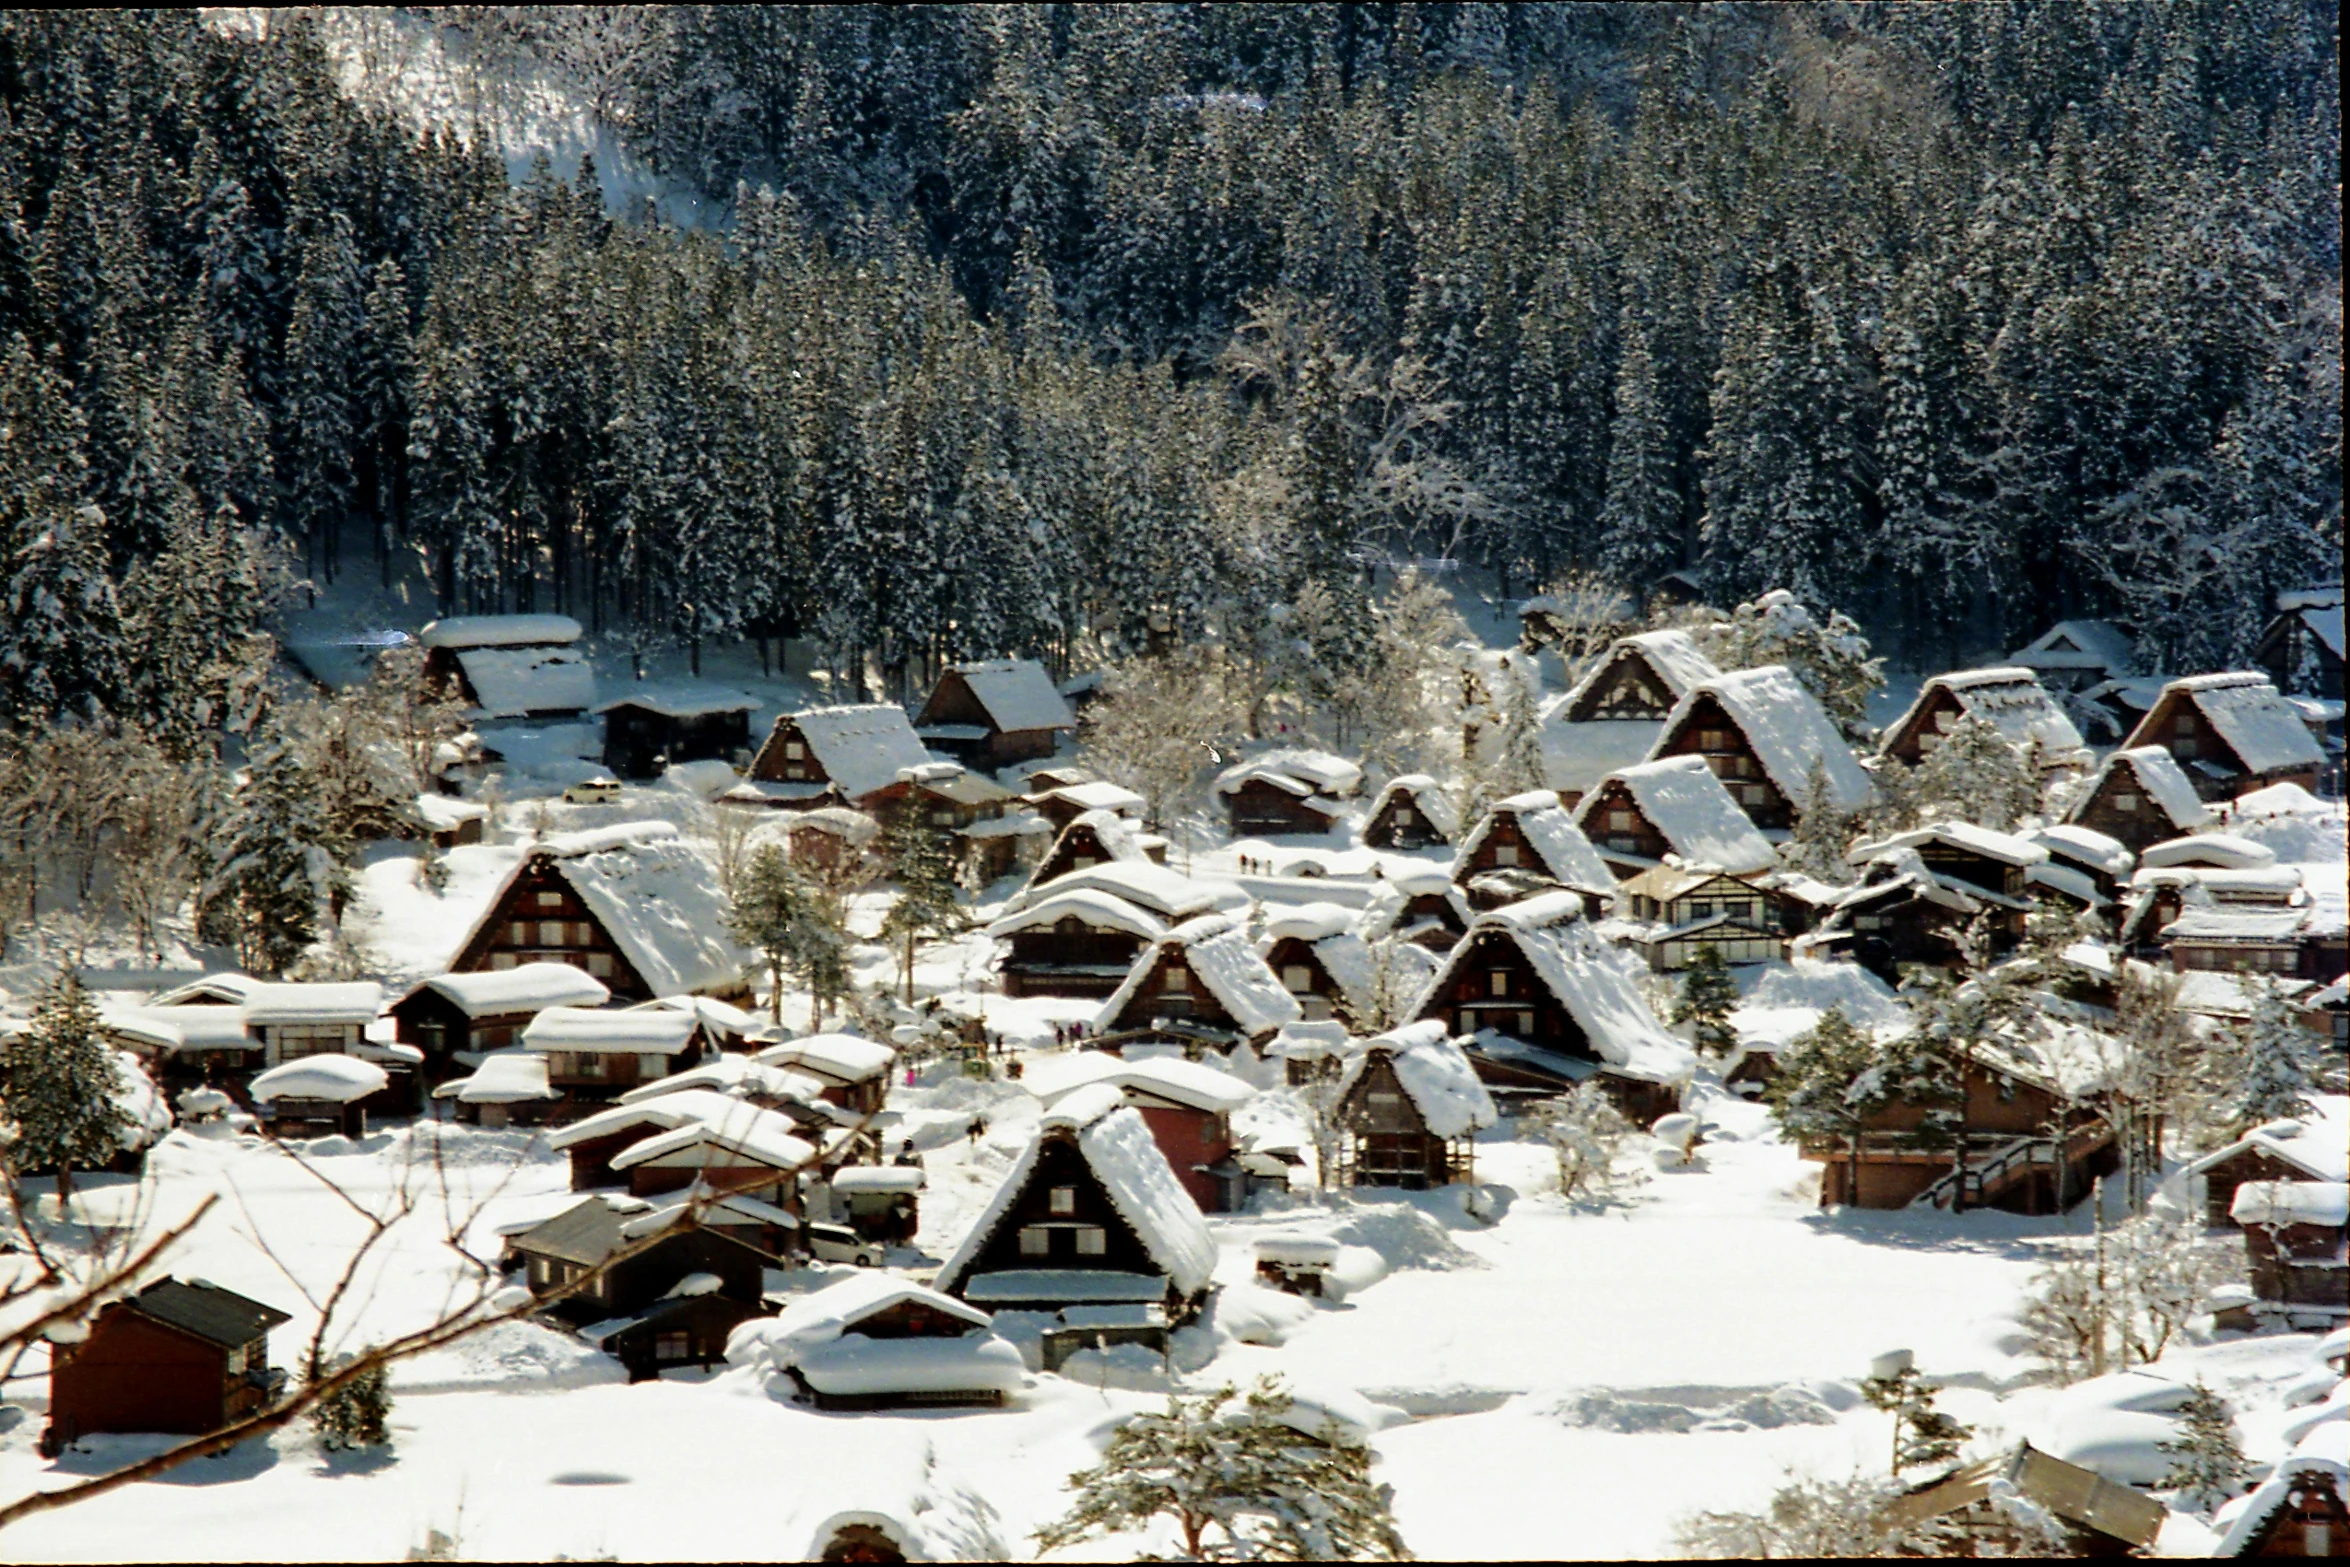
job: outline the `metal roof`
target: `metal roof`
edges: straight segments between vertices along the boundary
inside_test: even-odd
[[[240,1347],[290,1319],[290,1315],[209,1282],[165,1279],[147,1287],[129,1302],[139,1313],[215,1344],[230,1348]]]

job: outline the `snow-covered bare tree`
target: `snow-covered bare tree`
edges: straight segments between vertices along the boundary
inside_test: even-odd
[[[2217,1115],[2235,1136],[2267,1121],[2307,1116],[2317,1089],[2318,1069],[2316,1043],[2276,984],[2252,977],[2245,986],[2253,992],[2250,1014],[2230,1025],[2223,1036],[2225,1065],[2218,1075],[2220,1090]]]
[[[1596,1081],[1586,1081],[1566,1095],[1543,1104],[1527,1116],[1529,1130],[1550,1147],[1556,1163],[1559,1193],[1566,1202],[1607,1201],[1640,1177],[1626,1166],[1630,1142],[1638,1130]]]

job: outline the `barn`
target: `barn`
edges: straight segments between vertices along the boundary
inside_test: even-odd
[[[655,778],[669,765],[698,760],[734,761],[750,753],[749,715],[759,704],[755,698],[729,688],[697,682],[635,683],[622,695],[605,700],[592,710],[605,718],[604,765],[620,778]]]
[[[448,617],[427,624],[418,638],[426,650],[422,679],[428,691],[467,704],[469,719],[574,719],[586,714],[597,701],[595,676],[584,653],[576,646],[583,633],[578,620],[550,613]]]
[[[82,1342],[52,1347],[49,1423],[41,1444],[52,1455],[85,1436],[103,1433],[157,1433],[195,1435],[216,1431],[263,1409],[283,1388],[286,1373],[268,1364],[267,1334],[291,1319],[288,1314],[214,1284],[166,1278],[100,1310]]]
[[[1461,826],[1457,807],[1431,776],[1414,772],[1390,780],[1375,798],[1359,836],[1364,847],[1408,851],[1450,844],[1458,835]]]
[[[1261,1040],[1302,1015],[1297,999],[1283,988],[1249,941],[1245,925],[1231,915],[1211,914],[1188,920],[1169,931],[1138,958],[1125,980],[1098,1012],[1092,1031],[1101,1036],[1164,1033],[1180,1039],[1213,1040],[1227,1045]]]
[[[2175,836],[2195,832],[2217,821],[2171,753],[2158,745],[2120,749],[2108,755],[2066,813],[2066,823],[2099,832],[2136,853]]]
[[[1350,761],[1322,752],[1292,749],[1274,752],[1227,768],[1215,778],[1211,791],[1226,809],[1233,838],[1326,833],[1337,826],[1360,787],[1362,769]]]

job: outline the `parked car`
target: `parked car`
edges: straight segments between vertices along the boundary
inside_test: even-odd
[[[617,803],[620,797],[621,784],[616,780],[606,775],[569,785],[563,793],[566,803],[588,805]]]
[[[883,1248],[880,1244],[863,1240],[844,1224],[814,1223],[806,1228],[810,1251],[818,1260],[849,1263],[861,1267],[879,1266],[883,1259]]]

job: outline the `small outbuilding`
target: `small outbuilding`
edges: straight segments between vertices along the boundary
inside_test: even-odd
[[[1274,752],[1230,766],[1218,775],[1211,790],[1227,811],[1229,829],[1233,838],[1326,833],[1338,825],[1361,786],[1361,768],[1349,760],[1318,751],[1293,749]]]
[[[41,1444],[51,1456],[84,1436],[105,1433],[156,1433],[198,1435],[220,1430],[265,1408],[284,1386],[285,1373],[268,1365],[268,1333],[291,1319],[286,1313],[209,1282],[163,1279],[99,1311],[80,1343],[52,1345],[49,1422]]]
[[[1062,736],[1075,731],[1075,718],[1043,667],[1033,660],[992,660],[949,665],[914,720],[915,731],[925,744],[970,766],[993,770],[1022,760],[1051,756]]]
[[[507,1237],[507,1261],[522,1268],[524,1285],[546,1301],[544,1315],[571,1325],[626,1364],[632,1381],[650,1379],[666,1368],[722,1363],[728,1334],[744,1320],[768,1313],[763,1298],[765,1270],[778,1259],[716,1229],[672,1221],[630,1234],[631,1222],[657,1211],[643,1200],[594,1195],[541,1223]]]
[[[728,1359],[785,1377],[817,1408],[832,1411],[864,1411],[889,1408],[999,1406],[1028,1379],[1021,1352],[994,1331],[989,1313],[909,1279],[874,1272],[841,1278],[791,1302],[775,1318],[740,1328],[728,1348]]]
[[[1496,1108],[1476,1069],[1439,1020],[1425,1020],[1370,1039],[1348,1062],[1340,1082],[1337,1118],[1343,1130],[1336,1183],[1345,1186],[1391,1186],[1416,1191],[1474,1180],[1474,1134],[1496,1123]]]
[[[2230,1218],[2243,1229],[2254,1295],[2275,1316],[2295,1324],[2330,1329],[2350,1317],[2350,1251],[2346,1251],[2346,1237],[2350,1237],[2350,1186],[2340,1181],[2256,1181],[2239,1184],[2230,1204]]]
[[[352,1056],[325,1054],[291,1060],[257,1075],[247,1089],[262,1123],[276,1134],[365,1136],[368,1122],[364,1101],[383,1092],[389,1079],[384,1067]]]
[[[750,743],[749,715],[759,705],[756,698],[725,687],[697,682],[636,683],[592,709],[606,720],[603,765],[620,778],[647,779],[659,777],[667,766],[705,760],[731,761],[749,755]]]
[[[892,1047],[846,1033],[821,1033],[766,1046],[758,1051],[755,1058],[763,1064],[786,1068],[805,1075],[821,1083],[820,1098],[864,1115],[880,1111],[887,1094],[889,1070],[897,1055]]]
[[[1449,844],[1458,836],[1461,825],[1457,806],[1429,774],[1412,773],[1390,779],[1374,800],[1359,836],[1366,848],[1409,851]]]

